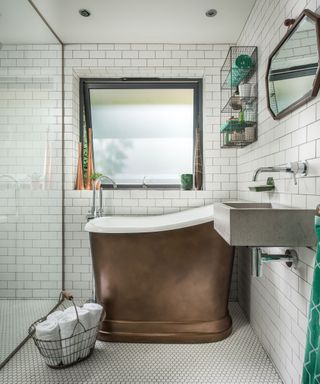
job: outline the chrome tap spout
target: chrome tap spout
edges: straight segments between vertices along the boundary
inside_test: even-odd
[[[281,167],[277,166],[278,167],[261,167],[255,170],[253,176],[252,181],[256,181],[259,174],[265,172],[290,172],[290,168],[289,168],[286,166]]]
[[[103,190],[102,185],[100,185],[99,190],[99,208],[97,211],[97,216],[99,216],[99,217],[103,216],[104,211],[103,210]],[[103,181],[101,180],[106,180],[110,181],[113,186],[113,189],[117,189],[117,185],[115,181],[111,178],[108,176],[103,175],[96,180],[97,183]],[[95,185],[96,187],[96,182]]]
[[[253,176],[252,181],[256,181],[259,174],[265,172],[284,172],[292,174],[294,181],[295,184],[297,184],[296,177],[297,174],[307,175],[308,169],[308,165],[306,161],[300,161],[296,162],[291,162],[284,166],[265,167],[261,167],[255,170]]]
[[[103,175],[98,178],[95,181],[93,186],[92,205],[87,216],[88,221],[89,220],[96,217],[100,217],[103,216],[103,194],[102,189],[103,191],[102,185],[100,185],[99,190],[99,208],[96,207],[96,193],[97,187],[102,180],[106,180],[110,181],[113,186],[113,189],[117,189],[117,185],[115,181],[111,178],[109,176]]]

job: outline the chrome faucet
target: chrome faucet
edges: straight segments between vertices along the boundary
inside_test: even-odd
[[[103,189],[102,184],[100,185],[99,190],[99,208],[96,207],[96,189],[99,182],[100,184],[103,179],[108,180],[112,183],[113,187],[113,189],[117,189],[117,185],[115,181],[108,176],[104,175],[102,175],[94,181],[93,189],[92,206],[88,213],[87,218],[89,220],[94,218],[103,216],[104,211],[103,208]]]
[[[299,161],[297,162],[291,162],[284,166],[265,167],[261,167],[255,170],[253,176],[252,181],[256,181],[258,174],[264,172],[282,172],[291,173],[293,177],[295,185],[296,183],[297,185],[296,175],[298,174],[307,175],[308,169],[308,165],[306,161]]]

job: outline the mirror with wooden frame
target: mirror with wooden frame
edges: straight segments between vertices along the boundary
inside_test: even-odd
[[[266,77],[267,98],[268,108],[274,119],[280,119],[306,103],[317,95],[320,85],[320,73],[319,69],[320,49],[320,16],[309,10],[304,10],[288,30],[286,34],[271,54],[269,58]]]

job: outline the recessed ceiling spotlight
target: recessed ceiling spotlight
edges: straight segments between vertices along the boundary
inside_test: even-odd
[[[84,17],[89,17],[91,13],[86,9],[80,9],[79,12],[80,15]]]
[[[217,15],[217,10],[215,9],[210,9],[208,10],[207,10],[205,14],[206,14],[207,17],[213,17]]]

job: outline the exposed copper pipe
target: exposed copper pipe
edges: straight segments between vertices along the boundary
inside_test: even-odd
[[[83,190],[84,188],[83,174],[82,157],[82,145],[80,142],[78,145],[78,159],[77,170],[77,174],[75,184],[75,189],[78,190]]]
[[[91,178],[94,173],[93,162],[93,154],[92,135],[92,128],[88,128],[88,155],[87,170],[86,189],[87,190],[92,190],[93,188],[93,182],[94,182]]]

